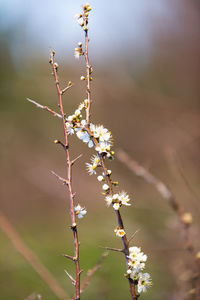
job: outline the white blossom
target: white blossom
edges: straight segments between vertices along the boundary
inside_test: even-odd
[[[86,167],[89,174],[90,175],[96,174],[96,170],[94,169],[97,167],[89,163],[86,163]]]
[[[71,123],[67,122],[66,123],[67,133],[70,135],[74,134],[74,132],[73,125]]]
[[[135,281],[139,279],[139,273],[138,269],[130,270],[130,268],[127,272],[129,275],[130,273],[130,278]]]
[[[80,50],[77,48],[75,48],[74,55],[75,59],[79,59],[80,55]]]
[[[81,113],[80,109],[76,109],[78,110],[75,110],[75,116],[80,116],[81,114]]]
[[[110,206],[112,204],[112,200],[113,200],[112,196],[107,196],[105,199],[107,206]]]
[[[79,203],[74,209],[75,213],[78,217],[79,218],[83,218],[83,217],[87,212],[87,210],[86,209],[81,207]]]
[[[122,205],[130,206],[132,204],[128,203],[130,201],[130,199],[126,192],[122,191],[119,195],[119,199]]]
[[[79,110],[83,110],[81,109],[85,108],[85,105],[83,101],[81,104],[80,102],[80,105],[78,107]]]
[[[78,18],[77,22],[78,22],[80,26],[84,26],[84,21],[82,17],[80,18]]]
[[[125,229],[122,229],[118,227],[113,231],[116,233],[116,236],[121,237],[122,237],[126,234],[124,230]]]
[[[92,164],[98,166],[100,161],[100,159],[98,155],[93,155],[91,158],[91,160]]]
[[[85,143],[88,143],[88,147],[91,148],[92,148],[94,144],[89,135],[84,129],[80,128],[76,128],[76,133],[77,137]]]
[[[99,139],[99,141],[103,142],[107,141],[107,142],[109,141],[111,137],[111,133],[107,130],[109,129],[104,128],[102,125],[98,126],[93,125],[92,127],[91,125],[91,130],[94,136],[94,137]]]
[[[74,118],[74,115],[71,115],[67,117],[67,121],[70,122],[72,122]]]
[[[120,204],[119,203],[115,203],[114,202],[113,207],[115,210],[119,210],[120,206]]]
[[[95,149],[97,152],[102,153],[107,153],[109,150],[110,152],[111,146],[109,143],[105,142],[100,142],[96,148]]]
[[[139,278],[137,287],[138,289],[138,293],[145,292],[146,292],[147,288],[151,286],[152,284],[151,277],[150,279],[150,274],[148,273],[139,273],[138,278]]]
[[[135,270],[137,269],[139,271],[144,269],[146,260],[147,260],[147,254],[146,256],[143,252],[142,253],[140,248],[134,246],[129,248],[129,257],[128,255],[129,260],[128,264],[131,269]]]

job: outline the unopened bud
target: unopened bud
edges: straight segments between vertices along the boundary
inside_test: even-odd
[[[182,220],[184,223],[184,224],[189,226],[190,225],[191,225],[193,220],[192,215],[191,213],[184,213],[182,216]]]
[[[80,79],[81,80],[83,81],[87,79],[83,76],[81,76]]]
[[[101,175],[97,177],[97,180],[100,181],[104,181],[105,180],[103,176],[102,177]]]
[[[200,260],[200,250],[198,253],[197,251],[196,258],[198,260]]]
[[[195,295],[195,289],[190,289],[188,292],[189,295]]]
[[[88,31],[88,27],[84,26],[83,25],[83,30],[86,31]]]
[[[107,170],[107,175],[111,175],[112,173],[112,171],[111,170]]]
[[[57,70],[59,66],[58,63],[56,63],[55,61],[54,66],[56,69]]]
[[[57,140],[54,140],[55,145],[56,144],[59,144],[59,140],[55,139]]]

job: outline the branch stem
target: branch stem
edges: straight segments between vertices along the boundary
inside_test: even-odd
[[[70,203],[70,207],[71,221],[72,225],[71,227],[73,235],[74,243],[74,257],[76,257],[76,260],[74,260],[75,266],[75,274],[76,272],[75,279],[75,300],[79,300],[80,298],[80,276],[79,255],[79,246],[77,228],[76,221],[76,217],[74,209],[74,203],[73,196],[74,194],[72,188],[72,166],[69,149],[68,138],[67,129],[65,119],[65,115],[63,107],[62,94],[62,90],[60,89],[58,77],[57,72],[57,67],[54,60],[54,51],[51,51],[50,61],[51,63],[53,76],[55,81],[58,98],[58,104],[62,118],[62,121],[64,134],[65,154],[66,158],[67,176],[66,181],[68,184],[68,188]]]

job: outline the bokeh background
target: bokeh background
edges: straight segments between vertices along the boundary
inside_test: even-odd
[[[90,14],[89,30],[90,38],[90,61],[94,69],[92,86],[93,106],[93,122],[102,124],[111,130],[114,137],[115,149],[122,148],[132,157],[138,161],[169,186],[185,210],[192,212],[194,221],[191,234],[197,250],[199,246],[198,235],[200,203],[199,169],[200,165],[199,154],[200,139],[199,126],[199,94],[200,6],[197,0],[188,1],[184,0],[96,1],[89,2],[93,9]],[[70,228],[69,204],[66,189],[51,175],[50,170],[65,175],[64,155],[61,149],[53,144],[54,139],[62,138],[62,129],[60,121],[45,112],[41,111],[25,100],[28,97],[57,110],[57,101],[56,92],[48,61],[50,47],[56,51],[60,80],[63,88],[70,79],[75,85],[65,97],[65,110],[67,114],[72,114],[76,107],[85,97],[85,84],[78,79],[84,74],[84,64],[82,60],[76,61],[72,55],[78,41],[83,41],[83,33],[74,17],[81,9],[82,1],[52,0],[35,1],[15,0],[0,0],[0,100],[1,155],[0,190],[1,196],[0,209],[18,233],[27,246],[36,254],[42,263],[54,276],[69,296],[73,297],[73,288],[63,269],[67,269],[73,275],[74,265],[60,255],[73,252],[73,242]],[[132,207],[122,209],[125,226],[129,235],[138,230],[132,244],[140,246],[148,256],[147,271],[151,273],[153,280],[153,286],[146,295],[142,295],[140,299],[184,299],[183,291],[191,288],[190,283],[192,264],[185,250],[176,216],[166,201],[156,192],[154,188],[132,174],[127,167],[115,159],[110,166],[113,171],[113,177],[120,182],[120,188],[125,190],[131,195]],[[93,152],[89,150],[72,136],[71,141],[72,156],[85,153],[75,167],[73,185],[76,192],[76,201],[87,207],[88,215],[79,222],[80,252],[81,266],[83,279],[87,270],[95,265],[103,251],[100,246],[120,247],[120,241],[113,233],[116,223],[112,210],[106,208],[99,184],[95,178],[86,174],[85,164]],[[25,299],[33,293],[40,293],[43,299],[57,299],[47,286],[14,247],[6,235],[0,230],[0,278],[1,300]],[[101,269],[96,273],[82,296],[82,299],[130,299],[125,273],[124,262],[119,253],[110,253],[103,263]]]

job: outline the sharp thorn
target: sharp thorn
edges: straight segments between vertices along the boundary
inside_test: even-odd
[[[80,155],[75,158],[75,159],[71,161],[71,165],[73,165],[78,159],[82,157],[83,154],[80,154]]]
[[[72,282],[73,285],[77,284],[76,283],[75,279],[65,270],[64,269],[65,272]]]

